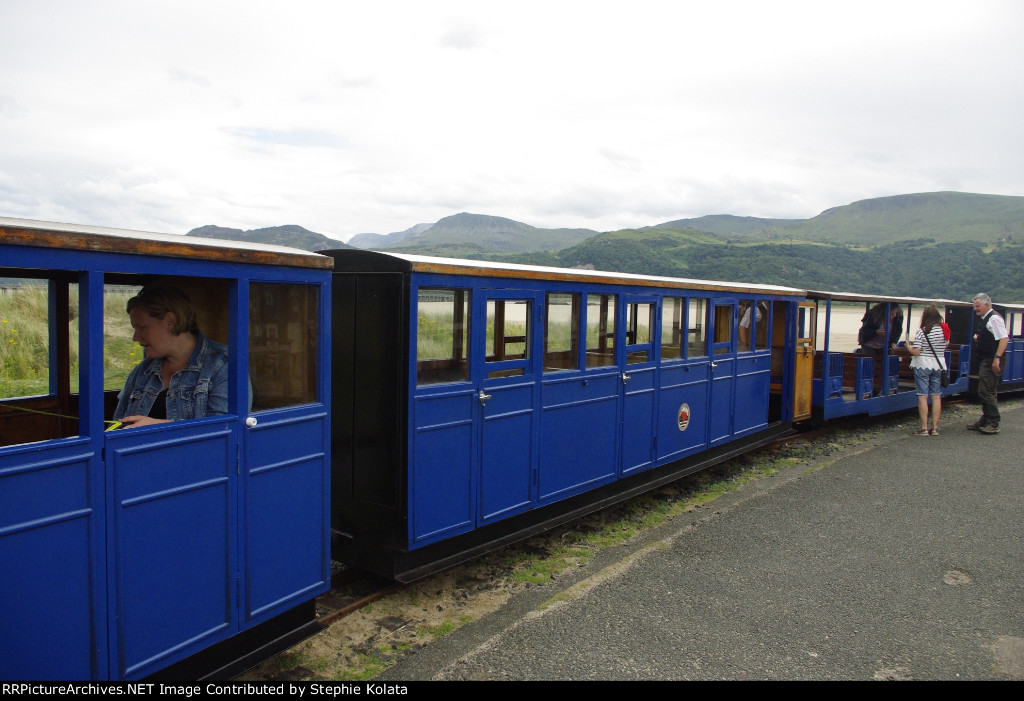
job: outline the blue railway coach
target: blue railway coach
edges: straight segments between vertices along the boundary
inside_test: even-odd
[[[37,314],[4,313],[0,340],[12,348],[23,342],[45,350],[0,375],[0,466],[0,679],[136,679],[153,675],[189,677],[198,652],[231,658],[276,639],[282,644],[314,626],[314,598],[329,587],[329,486],[330,258],[290,249],[0,218],[0,294],[7,310],[38,306]],[[105,430],[133,359],[125,300],[154,279],[170,280],[191,296],[204,334],[228,345],[229,375],[227,413],[147,427]],[[44,319],[37,334],[29,325],[31,315]]]
[[[877,416],[917,407],[917,399],[909,354],[904,348],[906,342],[913,339],[920,326],[920,314],[927,305],[936,304],[951,332],[944,359],[950,377],[950,385],[941,391],[946,396],[966,393],[969,389],[971,362],[971,343],[975,316],[971,304],[949,300],[813,291],[806,294],[816,307],[813,317],[816,340],[813,392],[814,420],[818,423],[858,414]],[[863,315],[879,304],[888,320],[884,329],[886,338],[899,338],[898,349],[894,350],[887,344],[876,352],[861,348],[857,338],[857,330]]]
[[[333,534],[335,558],[404,582],[716,463],[790,431],[794,422],[809,418],[813,341],[805,292],[785,287],[687,280],[346,250],[326,252],[333,257]]]

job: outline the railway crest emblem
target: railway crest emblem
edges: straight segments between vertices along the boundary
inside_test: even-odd
[[[681,432],[687,430],[690,420],[691,412],[688,403],[684,403],[679,407],[678,414],[678,427]]]

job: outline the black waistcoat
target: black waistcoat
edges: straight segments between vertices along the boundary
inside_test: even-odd
[[[992,315],[996,313],[993,308],[981,318],[981,324],[976,333],[975,345],[975,355],[980,359],[985,359],[994,357],[998,346],[993,334],[987,327],[987,323]]]

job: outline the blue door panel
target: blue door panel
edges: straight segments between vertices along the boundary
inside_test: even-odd
[[[102,503],[92,503],[92,495],[102,491],[92,483],[103,476],[91,473],[94,455],[87,440],[71,439],[42,443],[27,449],[23,446],[0,449],[0,562],[4,571],[0,581],[0,679],[60,680],[97,678],[101,660],[94,655],[105,648],[105,602],[95,584],[103,577]]]
[[[532,399],[526,408],[506,413],[491,415],[492,404],[488,404],[487,415],[484,419],[481,479],[481,521],[485,523],[508,516],[529,507],[531,498],[530,488],[533,460],[533,418]],[[497,390],[489,390],[493,397],[492,402],[499,399],[504,392]],[[502,401],[494,404],[500,406]]]
[[[625,385],[622,427],[622,474],[626,475],[653,466],[654,443],[653,439],[655,426],[653,421],[655,404],[655,368],[649,368],[640,370],[627,368],[628,381]]]
[[[532,408],[534,391],[534,382],[507,386],[495,386],[487,385],[485,391],[489,396],[484,407],[484,419],[488,419]]]
[[[33,462],[27,465],[19,463],[17,469],[4,469],[4,462],[0,459],[0,532],[9,527],[90,509],[88,477],[89,453],[79,450],[67,455],[52,455],[49,451],[33,458]],[[41,494],[47,495],[45,500],[30,497]]]
[[[545,409],[550,409],[558,406],[617,397],[621,380],[617,372],[613,374],[598,376],[588,375],[582,378],[577,376],[570,380],[545,381],[542,388],[542,402]]]
[[[690,384],[696,382],[705,382],[709,379],[710,366],[708,362],[701,362],[701,363],[690,365],[681,365],[669,366],[661,368],[661,384],[663,388],[677,385]]]
[[[95,640],[90,614],[92,609],[89,591],[90,573],[88,516],[40,525],[12,533],[6,529],[0,536],[0,562],[4,563],[5,574],[0,589],[4,604],[0,613],[0,627],[4,632],[0,646],[0,680],[64,680],[93,678],[95,662],[90,654]]]
[[[111,433],[108,442],[108,461],[113,463],[118,500],[129,500],[171,492],[213,480],[223,480],[233,473],[236,462],[233,450],[233,436],[229,426],[207,425],[200,431],[177,430],[168,428],[149,430],[140,441],[141,431]]]
[[[707,405],[708,401],[708,388],[706,382],[699,382],[671,387],[661,387],[658,417],[658,458],[659,462],[680,458],[689,453],[702,449],[706,446],[708,419]],[[693,373],[699,377],[701,373]]]
[[[225,566],[229,556],[227,511],[228,491],[226,481],[209,485],[189,487],[183,492],[145,498],[122,504],[117,524],[122,533],[118,543],[118,572],[117,629],[121,676],[133,678],[142,676],[205,645],[228,636],[232,628],[230,595],[235,579]]]
[[[1009,361],[1006,368],[1006,379],[1014,381],[1019,381],[1024,378],[1024,341],[1017,340],[1013,340],[1008,343],[1006,355]]]
[[[12,524],[4,517],[0,531],[0,558],[5,570],[0,589],[3,604],[0,610],[0,628],[5,632],[0,643],[0,680],[60,680],[93,678],[95,663],[90,652],[95,646],[95,633],[90,615],[93,609],[90,593],[90,513],[70,518],[54,515],[41,522]],[[0,479],[0,490],[6,490],[5,480]],[[55,647],[55,641],[59,641],[59,652]]]
[[[711,392],[709,415],[709,433],[708,440],[709,446],[728,440],[732,434],[734,378],[733,373],[735,366],[733,361],[716,357],[713,362],[719,367],[712,369]]]
[[[422,544],[452,533],[467,530],[474,524],[472,505],[472,485],[473,426],[470,414],[462,421],[417,430],[414,439],[414,458],[410,466],[410,495],[411,503],[410,540],[415,544]],[[420,409],[425,402],[420,401],[416,404]]]
[[[256,414],[257,424],[245,430],[250,471],[255,472],[265,468],[271,468],[292,462],[325,457],[324,413],[319,406],[306,411],[285,411]]]
[[[770,375],[767,370],[768,362],[767,357],[764,363],[766,371],[737,376],[735,384],[735,416],[734,433],[738,434],[757,429],[764,428],[767,424],[770,381]]]
[[[471,388],[463,388],[423,396],[415,399],[415,427],[411,450],[412,459],[409,466],[409,494],[410,504],[409,541],[413,547],[471,528],[474,523],[472,469],[474,461],[473,422],[478,402]]]
[[[463,389],[455,391],[418,397],[415,401],[415,424],[418,430],[434,427],[442,427],[467,421],[472,419],[474,408],[473,402],[477,401],[471,389]]]
[[[245,430],[250,467],[246,491],[245,613],[248,619],[266,618],[326,590],[329,582],[329,535],[325,527],[329,478],[324,439],[326,429],[324,412],[315,410],[311,415],[307,412],[286,412],[281,415],[261,415],[257,426]]]
[[[112,544],[115,582],[112,607],[116,614],[116,629],[110,646],[116,662],[116,675],[136,679],[232,634],[237,626],[234,611],[236,518],[234,500],[237,460],[234,416],[226,419],[209,419],[106,434],[108,467],[112,476],[113,516],[108,522]]]
[[[618,429],[617,416],[618,397],[606,397],[587,402],[544,409],[542,419],[539,475],[539,499],[541,503],[553,501],[615,479]]]

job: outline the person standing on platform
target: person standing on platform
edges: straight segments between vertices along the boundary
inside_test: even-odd
[[[973,352],[979,363],[978,397],[982,405],[982,418],[966,427],[970,430],[975,430],[985,434],[999,434],[1000,416],[997,399],[999,385],[1004,365],[1004,354],[1009,340],[1004,320],[992,307],[991,298],[986,293],[980,293],[973,298],[973,304],[976,315],[980,317],[981,323],[973,339]]]
[[[912,357],[910,365],[914,372],[920,422],[920,427],[914,435],[921,436],[939,436],[938,425],[941,414],[941,374],[945,367],[945,352],[947,344],[942,326],[942,318],[935,304],[930,304],[922,313],[921,326],[912,342],[905,346]],[[931,396],[931,424],[929,427],[929,412],[928,403]]]

